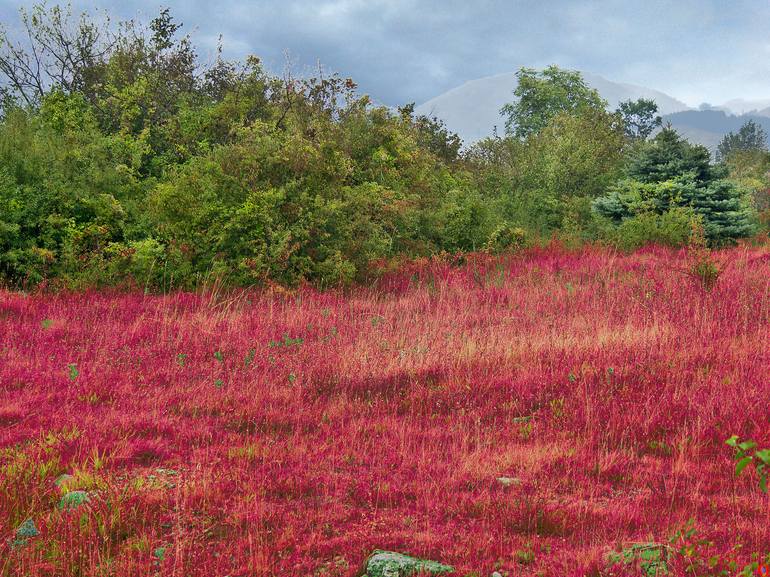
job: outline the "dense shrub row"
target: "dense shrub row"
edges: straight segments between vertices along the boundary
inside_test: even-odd
[[[711,164],[708,152],[665,129],[650,141],[628,135],[632,118],[609,112],[597,94],[583,84],[579,74],[551,68],[541,74],[523,69],[518,103],[560,85],[547,101],[534,97],[535,106],[509,106],[511,134],[466,147],[436,119],[415,116],[411,104],[396,111],[378,106],[357,92],[355,83],[335,75],[301,79],[269,75],[256,57],[236,64],[220,59],[203,68],[189,40],[165,10],[145,28],[131,21],[112,32],[88,16],[76,21],[64,9],[39,6],[24,17],[38,57],[56,63],[62,54],[80,51],[68,66],[45,68],[47,77],[23,75],[24,45],[3,36],[0,69],[5,77],[0,135],[0,278],[11,285],[28,286],[43,282],[78,287],[132,282],[156,288],[189,287],[212,276],[239,285],[309,281],[325,286],[361,279],[375,260],[481,249],[503,250],[559,235],[574,242],[600,240],[631,248],[649,242],[682,244],[696,220],[714,245],[755,233],[759,221],[751,190],[766,190],[767,154],[761,151],[735,165],[740,181],[728,179],[727,168]]]

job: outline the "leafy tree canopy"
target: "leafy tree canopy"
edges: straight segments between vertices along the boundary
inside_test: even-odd
[[[501,113],[506,119],[506,133],[520,139],[526,138],[541,131],[553,117],[562,112],[574,113],[584,109],[604,110],[607,104],[595,89],[588,87],[579,71],[561,69],[553,64],[541,71],[530,68],[521,68],[517,73],[518,84],[513,93],[517,100],[502,107]]]
[[[651,135],[653,131],[662,125],[662,118],[657,114],[658,107],[654,100],[641,98],[635,101],[628,100],[624,101],[619,104],[618,111],[622,117],[625,129],[626,136],[632,141],[645,140]]]
[[[43,3],[22,11],[22,38],[0,30],[0,283],[21,286],[49,283],[77,288],[130,283],[161,288],[188,287],[211,277],[233,284],[313,282],[323,287],[368,278],[377,262],[456,251],[512,249],[557,234],[579,241],[595,239],[607,221],[633,240],[678,242],[689,217],[699,217],[714,243],[748,234],[755,220],[742,186],[723,179],[729,169],[756,192],[766,189],[766,152],[743,162],[736,153],[725,166],[713,167],[705,149],[689,144],[670,129],[629,145],[622,114],[607,112],[605,102],[574,72],[551,67],[541,72],[522,68],[516,103],[508,106],[510,135],[485,140],[463,150],[461,140],[438,119],[415,115],[413,104],[395,111],[373,105],[352,80],[320,69],[310,77],[295,77],[289,68],[281,77],[265,72],[257,56],[230,63],[218,52],[212,63],[202,63],[183,29],[165,9],[149,22],[111,22],[107,16],[94,17]],[[639,136],[645,134],[653,111],[648,102],[624,107]]]
[[[763,127],[752,120],[748,120],[736,133],[730,132],[724,136],[717,148],[717,159],[723,161],[727,159],[735,153],[753,151],[767,151],[767,135]]]

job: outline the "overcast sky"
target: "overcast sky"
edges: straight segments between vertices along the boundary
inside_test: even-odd
[[[766,0],[583,0],[205,0],[167,0],[162,3],[149,0],[73,0],[76,10],[102,8],[122,17],[151,18],[165,5],[191,30],[202,55],[210,54],[219,33],[223,34],[226,53],[234,57],[252,53],[260,56],[270,69],[280,73],[287,50],[300,70],[317,62],[354,80],[378,102],[393,105],[414,101],[420,103],[471,79],[517,70],[521,65],[540,67],[553,63],[600,74],[611,80],[639,84],[664,91],[693,106],[705,101],[715,105],[732,98],[770,98],[770,3]],[[17,8],[30,2],[0,0],[0,18],[9,29],[18,25]]]

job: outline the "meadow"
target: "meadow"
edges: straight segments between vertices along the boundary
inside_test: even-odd
[[[113,291],[53,294],[0,291],[0,575],[33,577],[160,576],[355,576],[373,549],[393,550],[453,565],[457,575],[620,575],[637,569],[607,567],[607,555],[636,543],[666,543],[672,574],[728,574],[770,552],[770,497],[761,491],[753,468],[736,477],[733,450],[724,443],[733,434],[770,447],[770,251],[739,246],[712,254],[722,272],[711,288],[694,276],[688,251],[650,247],[629,255],[593,246],[574,251],[552,246],[499,257],[482,254],[411,262],[364,287],[321,292],[311,288],[153,294]],[[35,530],[23,539],[17,530],[31,520]]]

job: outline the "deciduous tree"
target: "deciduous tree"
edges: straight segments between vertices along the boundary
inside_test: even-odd
[[[626,136],[632,141],[645,140],[651,135],[653,131],[662,125],[662,118],[657,114],[658,110],[657,104],[651,99],[641,98],[635,101],[628,100],[620,103],[617,111],[621,114],[624,124]]]
[[[502,107],[501,112],[505,119],[506,133],[522,139],[537,133],[545,127],[553,117],[560,113],[575,113],[585,109],[604,110],[607,105],[596,90],[587,85],[578,71],[565,70],[553,65],[540,71],[530,68],[521,68],[517,73],[518,84],[513,93],[517,100]]]

